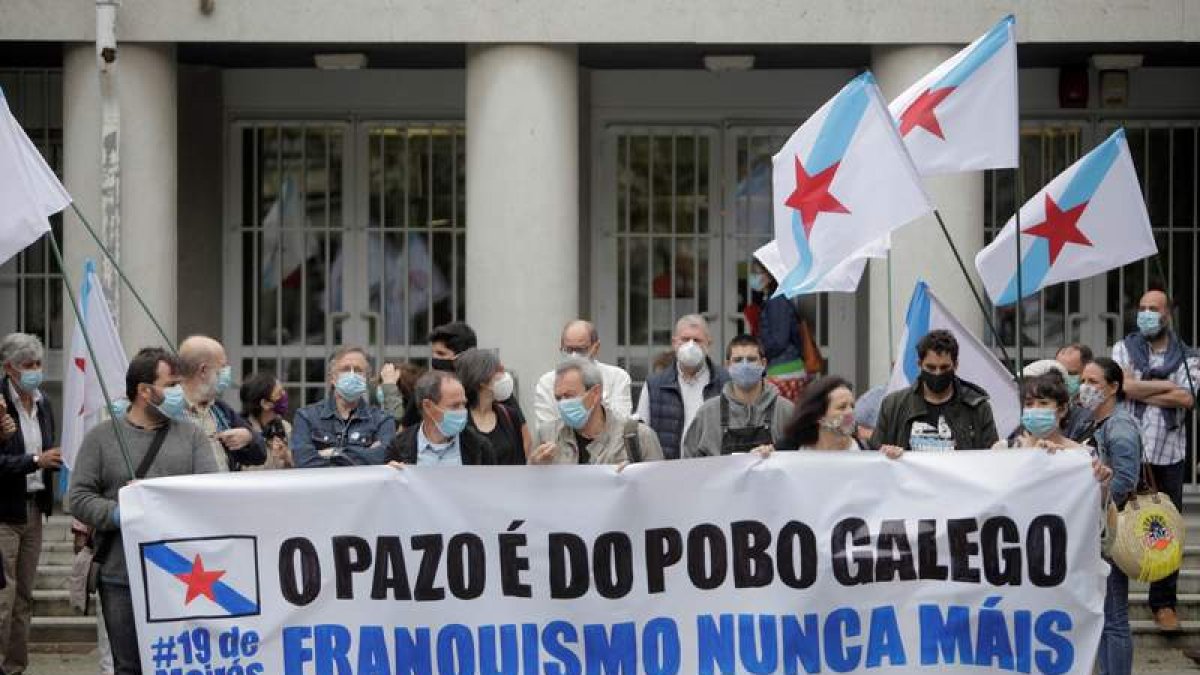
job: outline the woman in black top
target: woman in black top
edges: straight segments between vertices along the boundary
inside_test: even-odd
[[[472,348],[459,354],[454,362],[456,373],[466,392],[469,412],[468,426],[487,437],[492,444],[498,464],[525,464],[531,441],[531,437],[524,418],[518,407],[507,403],[513,395],[513,380],[493,352]]]

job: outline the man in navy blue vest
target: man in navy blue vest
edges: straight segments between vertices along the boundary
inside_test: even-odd
[[[698,314],[690,314],[682,317],[676,322],[672,338],[674,357],[666,369],[649,377],[640,396],[636,416],[656,432],[666,460],[678,459],[684,434],[704,401],[719,395],[725,383],[729,381],[729,375],[721,366],[710,359],[707,353],[711,344],[711,338],[706,320]]]

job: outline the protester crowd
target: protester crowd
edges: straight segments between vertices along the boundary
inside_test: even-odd
[[[326,397],[293,411],[285,387],[273,373],[254,373],[242,380],[239,411],[223,400],[235,384],[225,350],[217,340],[197,335],[182,341],[176,353],[159,348],[142,348],[130,362],[116,424],[97,424],[85,437],[71,473],[69,501],[81,546],[88,541],[98,565],[100,610],[116,673],[141,673],[130,589],[123,552],[117,491],[134,479],[217,472],[372,465],[610,464],[783,451],[879,451],[900,462],[905,452],[995,448],[1089,449],[1094,473],[1118,507],[1137,489],[1141,464],[1181,510],[1185,471],[1185,417],[1192,407],[1200,363],[1171,327],[1172,307],[1166,293],[1152,289],[1140,300],[1136,330],[1111,347],[1112,358],[1096,357],[1086,344],[1065,345],[1053,360],[1034,362],[1023,372],[1021,429],[1002,439],[993,418],[988,391],[957,376],[958,343],[947,330],[931,330],[916,346],[921,375],[912,387],[887,394],[879,387],[856,397],[850,382],[836,375],[790,384],[786,395],[767,378],[772,355],[795,360],[798,350],[776,344],[799,336],[773,325],[765,339],[739,334],[718,352],[703,316],[689,315],[677,319],[667,365],[649,377],[634,408],[628,372],[598,360],[601,339],[591,322],[574,320],[562,329],[558,355],[546,354],[551,368],[532,381],[532,418],[518,404],[517,380],[493,351],[479,348],[475,332],[461,321],[439,327],[430,336],[432,357],[428,371],[409,364],[374,364],[362,347],[342,346],[328,360]],[[4,375],[0,383],[0,555],[7,584],[0,592],[0,675],[23,673],[28,665],[27,645],[43,518],[50,514],[53,473],[62,464],[50,400],[41,394],[43,347],[36,337],[17,333],[0,343]],[[1098,660],[1101,673],[1130,673],[1132,666],[1127,577],[1113,564],[1105,604],[1105,625]],[[1162,631],[1179,630],[1175,574],[1151,586],[1150,603]],[[797,318],[780,307],[768,307],[768,323],[783,315],[795,326]]]

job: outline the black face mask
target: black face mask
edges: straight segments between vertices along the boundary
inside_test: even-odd
[[[453,373],[455,370],[454,360],[450,359],[435,358],[431,358],[430,363],[430,367],[434,370]]]
[[[947,391],[952,384],[955,378],[954,371],[947,371],[937,374],[922,370],[919,376],[920,381],[929,392],[936,394],[941,394]]]

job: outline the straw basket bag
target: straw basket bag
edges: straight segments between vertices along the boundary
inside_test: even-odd
[[[1183,518],[1168,496],[1158,491],[1152,473],[1143,464],[1143,475],[1150,488],[1149,492],[1132,496],[1117,515],[1115,531],[1111,539],[1111,559],[1129,578],[1144,582],[1158,581],[1177,571],[1181,566],[1186,532]]]

